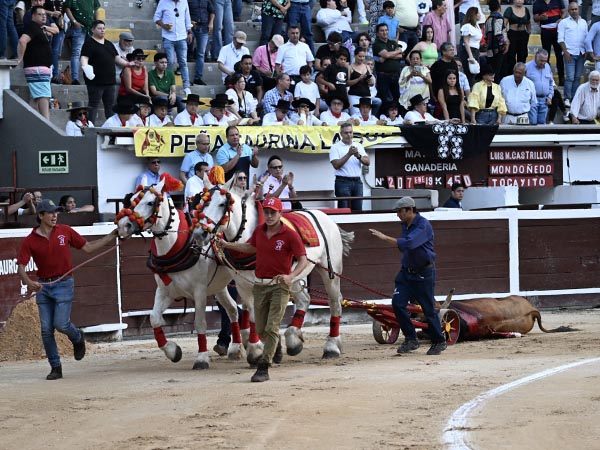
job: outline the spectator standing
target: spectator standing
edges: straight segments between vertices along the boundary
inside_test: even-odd
[[[15,0],[2,0],[0,3],[0,59],[6,59],[6,53],[7,43],[10,43],[10,49],[9,58],[12,59],[18,54],[18,45],[19,37],[16,30],[13,12],[15,8]]]
[[[438,47],[435,42],[435,35],[433,27],[430,25],[424,25],[422,31],[422,35],[421,40],[413,49],[421,52],[422,61],[424,66],[431,67],[438,59]],[[439,47],[441,47],[442,43]]]
[[[146,168],[137,178],[135,183],[134,190],[138,188],[138,186],[142,186],[143,188],[147,188],[153,185],[157,185],[160,181],[160,176],[161,160],[157,157],[146,157]]]
[[[366,98],[370,99],[373,105],[373,112],[376,116],[381,106],[381,99],[371,96],[370,88],[375,85],[375,80],[369,68],[365,63],[366,57],[366,53],[363,47],[358,47],[355,51],[355,61],[350,67],[350,77],[348,81],[349,88],[348,93],[349,101],[351,105],[359,102],[361,98]],[[350,114],[354,115],[359,112],[353,105],[350,110]]]
[[[52,68],[52,78],[51,82],[55,84],[61,84],[59,66],[59,61],[62,50],[65,34],[65,26],[63,6],[65,0],[47,0],[43,5],[46,12],[58,29],[58,32],[52,36],[51,43],[53,61]]]
[[[530,61],[525,65],[527,78],[534,83],[536,95],[536,105],[532,105],[529,116],[529,124],[546,124],[548,109],[552,103],[554,94],[554,83],[552,70],[548,62],[548,53],[545,49],[540,49],[536,52],[534,60]]]
[[[278,50],[276,60],[276,72],[285,72],[294,80],[294,84],[300,81],[299,71],[301,66],[308,65],[312,67],[314,59],[313,52],[308,45],[300,41],[300,28],[297,26],[290,25],[288,29],[288,35],[289,41],[283,45]],[[296,3],[292,2],[293,6]]]
[[[417,43],[419,39],[420,25],[416,1],[394,0],[395,6],[395,14],[398,19],[399,25],[399,41],[406,43],[405,53],[409,53]]]
[[[195,64],[195,72],[193,82],[196,85],[207,85],[203,80],[204,65],[207,52],[206,51],[210,34],[213,32],[214,26],[215,13],[212,0],[188,0],[190,16],[193,26],[193,34],[196,41]]]
[[[153,17],[153,21],[161,28],[163,49],[166,53],[170,65],[170,69],[174,69],[176,59],[181,74],[184,90],[187,96],[190,92],[190,81],[187,60],[187,52],[188,46],[192,41],[192,25],[187,0],[160,0]]]
[[[451,41],[451,33],[453,33],[454,28],[448,18],[447,11],[448,9],[446,0],[432,0],[432,11],[426,14],[423,19],[423,28],[426,26],[431,26],[433,30],[433,43],[439,48],[445,42]]]
[[[375,40],[376,36],[376,28],[379,23],[379,19],[384,13],[383,3],[387,0],[369,0],[369,22],[368,33],[371,40]]]
[[[422,64],[421,53],[417,50],[412,50],[409,56],[410,65],[403,68],[399,80],[399,85],[402,92],[399,101],[405,112],[410,107],[410,99],[415,96],[420,94],[428,102],[430,95],[430,89],[432,81],[429,69]]]
[[[566,17],[566,12],[564,4],[564,0],[535,0],[532,10],[534,16],[534,20],[540,25],[541,31],[541,36],[542,48],[549,53],[553,47],[556,58],[556,68],[559,79],[559,86],[563,86],[565,81],[564,65],[562,49],[558,42],[558,23],[562,18]]]
[[[458,119],[461,123],[465,123],[465,114],[464,103],[465,99],[463,91],[460,86],[458,79],[458,72],[452,70],[448,70],[443,87],[438,92],[437,98],[442,111],[442,115],[437,117],[445,120]]]
[[[209,171],[214,165],[214,161],[212,155],[209,153],[210,149],[210,136],[205,133],[198,133],[195,140],[196,145],[196,149],[186,154],[183,159],[180,169],[179,177],[183,183],[187,183],[189,178],[190,178],[194,175],[195,167],[198,163],[206,163]]]
[[[344,97],[348,98],[347,90],[349,78],[349,71],[348,60],[345,52],[339,51],[336,55],[335,61],[317,76],[316,80],[317,84],[324,85],[327,89],[329,95],[336,93],[338,97]]]
[[[265,217],[265,224],[256,228],[250,240],[245,243],[234,243],[218,240],[218,246],[248,253],[256,253],[256,282],[253,289],[255,313],[256,331],[265,342],[263,354],[258,362],[257,370],[250,380],[254,382],[263,382],[269,380],[268,370],[280,342],[279,329],[290,295],[290,287],[295,278],[300,275],[307,265],[306,252],[304,245],[298,235],[281,222],[281,215],[282,205],[280,199],[271,197],[263,200],[263,209]],[[292,271],[292,261],[293,257],[298,261],[296,266]]]
[[[507,7],[504,12],[504,17],[505,23],[508,28],[507,35],[510,44],[504,60],[504,67],[502,72],[505,76],[510,74],[516,62],[521,62],[525,63],[528,55],[528,48],[529,36],[531,32],[531,17],[529,9],[524,6],[524,0],[513,0],[513,4]]]
[[[142,49],[137,49],[126,55],[127,62],[133,62],[133,66],[124,68],[121,73],[121,81],[118,93],[118,97],[124,97],[128,98],[134,103],[138,103],[142,101],[146,102],[150,102],[148,72],[144,66],[144,62],[147,57]]]
[[[502,123],[502,119],[507,111],[506,104],[502,94],[500,86],[494,82],[494,70],[488,65],[481,69],[482,80],[475,84],[467,102],[471,113],[471,124],[481,124],[492,125]]]
[[[276,61],[278,50],[284,43],[283,37],[276,33],[267,44],[259,46],[255,51],[252,62],[256,70],[260,73],[263,80],[263,93],[275,87]]]
[[[65,12],[69,20],[69,28],[65,36],[71,38],[71,65],[72,85],[79,85],[79,73],[82,48],[87,36],[92,33],[92,26],[97,18],[97,11],[100,6],[99,0],[65,0],[64,7]]]
[[[600,70],[600,24],[597,25],[598,21],[591,26],[586,38],[585,43],[585,49],[587,53],[588,58],[594,62],[596,70]]]
[[[247,35],[242,31],[236,31],[234,35],[233,40],[230,44],[222,47],[217,60],[219,69],[222,73],[222,81],[225,81],[227,76],[232,76],[235,72],[234,68],[237,63],[241,61],[242,56],[251,54],[248,48],[244,46],[247,40]]]
[[[582,74],[585,61],[585,41],[588,29],[586,21],[579,16],[579,7],[576,1],[571,1],[568,5],[568,10],[569,16],[559,22],[558,27],[558,35],[557,39],[563,54],[565,70],[564,98],[566,106],[570,106],[570,101],[572,100],[579,85]]]
[[[94,124],[87,119],[89,108],[82,102],[73,102],[66,111],[69,113],[69,120],[66,125],[65,132],[67,136],[83,136],[85,128],[94,128]]]
[[[113,42],[118,55],[127,60],[127,55],[133,52],[134,48],[133,43],[135,39],[134,35],[130,32],[121,32],[119,36],[118,42]],[[122,69],[118,64],[115,68],[116,72],[116,84],[121,85],[121,75]]]
[[[50,120],[49,106],[49,100],[52,96],[50,83],[51,77],[52,53],[49,41],[52,34],[47,28],[46,23],[46,14],[42,6],[34,6],[32,9],[32,21],[26,27],[23,34],[19,40],[18,49],[18,63],[23,62],[23,67],[24,73],[30,92],[34,107],[40,114],[48,120]]]
[[[252,148],[245,144],[240,144],[240,134],[237,126],[228,126],[226,132],[226,138],[227,142],[219,149],[216,155],[216,163],[222,167],[225,173],[225,180],[227,181],[238,171],[243,171],[249,178],[249,170],[250,166],[257,168],[259,163],[258,156],[258,147]]]
[[[296,84],[294,91],[294,98],[297,99],[304,98],[310,100],[314,105],[316,109],[315,116],[319,117],[320,107],[320,97],[319,88],[317,84],[310,79],[312,74],[310,66],[307,65],[300,68],[301,82]]]
[[[365,52],[367,57],[373,57],[373,54],[371,46],[371,38],[369,34],[365,32],[363,32],[358,35],[357,42],[357,48],[362,48]],[[316,66],[316,62],[315,60],[315,64]]]
[[[86,351],[84,335],[70,320],[71,308],[74,296],[74,281],[71,275],[72,265],[70,247],[83,250],[86,254],[90,254],[115,241],[117,234],[116,229],[104,237],[92,242],[87,241],[68,225],[57,224],[57,206],[50,200],[44,200],[37,206],[37,218],[40,224],[22,241],[17,258],[18,272],[22,282],[27,285],[28,289],[36,293],[36,301],[40,318],[42,339],[51,370],[46,379],[55,380],[62,378],[62,366],[55,338],[55,330],[67,335],[73,345],[74,359],[79,360],[84,358]],[[32,258],[37,267],[38,281],[33,281],[27,273],[26,268]]]
[[[510,43],[507,36],[507,31],[504,19],[500,11],[500,2],[497,0],[489,0],[488,4],[490,11],[490,15],[486,20],[484,26],[485,34],[485,38],[487,46],[487,63],[491,65],[496,74],[495,82],[499,83],[502,78],[503,63],[505,54],[509,49]]]
[[[440,322],[435,306],[434,288],[436,275],[435,263],[436,255],[434,249],[434,233],[430,222],[418,213],[414,201],[411,197],[404,197],[397,201],[394,208],[402,225],[402,233],[400,238],[393,238],[373,229],[369,229],[374,236],[396,246],[402,254],[401,271],[396,275],[394,293],[392,300],[392,306],[397,320],[405,339],[396,352],[401,354],[408,353],[419,348],[416,331],[407,309],[410,300],[417,301],[421,307],[428,324],[427,330],[431,340],[431,345],[426,355],[438,355],[448,347],[441,329]]]
[[[532,81],[525,77],[526,68],[524,63],[517,63],[514,68],[513,75],[505,77],[501,80],[500,86],[507,108],[507,112],[503,119],[503,123],[510,124],[518,124],[529,123],[529,116],[531,108],[537,106],[536,89]]]
[[[153,102],[160,98],[167,100],[169,108],[177,107],[177,111],[180,112],[184,110],[184,105],[181,97],[176,95],[176,84],[175,75],[173,71],[167,68],[168,64],[168,59],[166,53],[157,52],[154,57],[155,68],[148,72],[149,86],[150,94]]]
[[[272,89],[266,92],[263,98],[262,105],[263,114],[274,112],[275,108],[274,105],[278,103],[279,100],[285,100],[289,102],[293,101],[293,94],[289,91],[290,85],[290,76],[286,73],[278,73],[276,77],[276,86]],[[288,113],[288,117],[291,118],[291,114]]]
[[[335,197],[362,197],[363,193],[363,185],[360,177],[361,175],[362,166],[370,166],[370,160],[361,144],[353,141],[353,125],[350,123],[345,123],[340,126],[340,132],[341,140],[332,145],[330,150],[329,159],[334,169],[335,179]],[[350,207],[354,211],[358,211],[362,210],[362,199],[355,199],[350,201],[346,200],[338,200],[338,208],[346,208]]]
[[[390,0],[386,0],[383,4],[384,13],[378,20],[378,24],[384,23],[388,25],[388,30],[395,41],[399,40],[399,23],[398,19],[395,15],[395,3]]]
[[[399,97],[399,75],[401,68],[401,61],[404,49],[406,49],[406,44],[400,46],[398,42],[388,39],[388,26],[385,24],[378,24],[376,30],[377,38],[374,43],[373,48],[373,54],[381,58],[375,65],[377,74],[377,88],[378,96],[383,102],[392,100],[397,101]]]
[[[467,12],[460,30],[463,42],[461,54],[461,60],[470,85],[473,85],[476,73],[475,74],[471,72],[469,64],[479,63],[479,59],[480,53],[479,49],[483,34],[478,24],[478,21],[480,17],[479,9],[475,7],[471,7]]]
[[[443,204],[443,207],[446,208],[462,209],[462,200],[463,200],[466,187],[463,183],[456,182],[451,185],[451,195],[449,199]]]
[[[115,91],[115,64],[122,66],[134,66],[134,62],[128,62],[124,60],[118,55],[112,42],[105,40],[105,22],[98,20],[93,22],[91,30],[92,34],[91,38],[87,39],[81,50],[81,64],[85,80],[88,93],[88,104],[90,108],[90,112],[89,117],[92,122],[96,121],[97,114],[100,101],[102,101],[104,108],[105,117],[109,117],[116,98]]]
[[[458,66],[455,60],[455,46],[450,42],[445,42],[440,48],[442,57],[431,66],[430,71],[432,82],[432,91],[434,96],[434,100],[437,100],[436,96],[439,90],[442,86],[446,77],[447,70],[453,70],[458,71]]]
[[[216,0],[211,4],[214,8],[215,14],[214,24],[212,36],[212,55],[214,59],[219,55],[222,47],[231,43],[233,39],[234,31],[234,24],[232,6],[232,2],[228,0]]]
[[[573,124],[594,124],[595,120],[599,118],[600,98],[600,72],[595,70],[589,74],[589,81],[579,86],[576,92],[571,105],[571,120]]]
[[[186,99],[183,100],[186,105],[185,110],[180,113],[175,117],[174,121],[174,125],[179,126],[191,126],[200,127],[204,125],[202,117],[198,113],[198,107],[205,104],[200,101],[200,97],[196,94],[189,94]]]
[[[305,39],[311,55],[315,55],[315,50],[313,41],[312,24],[312,13],[311,9],[312,5],[309,0],[297,0],[292,1],[287,16],[289,25],[288,30],[288,36],[291,41],[293,39],[289,34],[290,29],[296,29],[298,32],[296,41],[298,41],[300,36],[300,31],[301,29],[302,35]],[[305,65],[303,62],[300,66]]]
[[[285,18],[292,3],[291,0],[269,0],[263,2],[261,13],[261,34],[259,44],[261,46],[267,44],[272,39],[274,35],[281,35],[283,32],[283,23]]]
[[[463,71],[462,61],[457,57],[455,60],[458,69],[459,83],[460,86],[463,91],[465,97],[465,101],[467,100],[471,90],[471,87],[466,76]]]

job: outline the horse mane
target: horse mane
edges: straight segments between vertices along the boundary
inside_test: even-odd
[[[170,192],[179,191],[183,189],[184,187],[182,182],[169,174],[169,173],[165,172],[159,177],[164,183],[162,191],[165,192]]]

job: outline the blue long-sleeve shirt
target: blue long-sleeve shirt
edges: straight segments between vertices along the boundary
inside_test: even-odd
[[[406,223],[402,223],[402,236],[396,240],[399,250],[403,253],[402,262],[402,267],[408,269],[413,269],[417,270],[435,262],[436,255],[433,248],[434,232],[430,222],[418,213],[409,227]]]
[[[595,22],[590,28],[588,32],[584,43],[586,52],[592,52],[596,56],[600,56],[600,22]]]
[[[554,83],[552,71],[549,64],[547,62],[542,70],[538,68],[534,59],[525,64],[526,68],[526,77],[534,83],[536,90],[536,97],[547,97],[552,98],[554,93]]]

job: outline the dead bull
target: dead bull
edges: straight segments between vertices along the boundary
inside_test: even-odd
[[[529,332],[537,321],[540,330],[546,333],[574,331],[577,330],[567,326],[562,326],[554,329],[548,330],[543,327],[540,312],[529,303],[527,299],[514,295],[500,299],[490,298],[483,298],[451,302],[449,308],[455,310],[460,318],[460,332],[459,341],[470,340],[475,340],[496,337],[516,337]]]

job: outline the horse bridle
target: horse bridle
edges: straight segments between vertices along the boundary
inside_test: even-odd
[[[196,228],[201,228],[215,236],[219,231],[221,226],[230,224],[231,213],[233,209],[233,205],[235,201],[230,192],[216,185],[209,189],[205,188],[200,198],[193,207],[192,218],[192,230]],[[223,214],[218,221],[214,221],[205,215],[203,211],[206,206],[211,202],[213,194],[218,191],[227,198],[228,204],[224,209]],[[246,209],[245,198],[242,198],[242,218],[240,226],[236,235],[231,242],[235,242],[240,239],[245,228],[246,220]],[[215,225],[211,232],[208,227],[211,223]],[[207,223],[199,224],[204,219]]]
[[[138,226],[138,231],[132,234],[140,234],[148,228],[154,225],[159,218],[160,205],[164,199],[164,194],[157,192],[154,186],[151,186],[140,190],[136,200],[131,200],[131,198],[134,194],[126,196],[124,200],[124,206],[117,215],[114,222],[116,225],[121,218],[126,217]],[[147,218],[142,217],[137,211],[133,211],[140,201],[145,195],[147,191],[155,195],[155,198],[153,204],[153,213]],[[170,227],[172,221],[171,214],[169,214],[168,222],[164,230],[152,233],[157,237],[161,237],[166,235]],[[169,205],[170,213],[171,211],[171,206]]]

